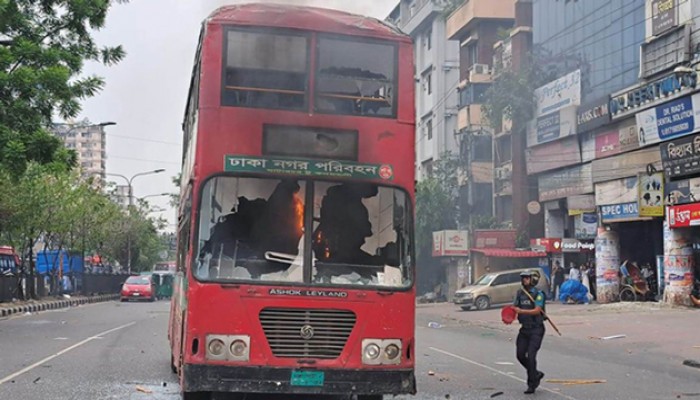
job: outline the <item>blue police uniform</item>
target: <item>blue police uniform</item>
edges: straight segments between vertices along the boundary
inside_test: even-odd
[[[538,386],[544,374],[537,370],[537,362],[536,357],[539,350],[545,333],[544,318],[543,314],[535,315],[530,315],[518,314],[518,319],[521,325],[516,344],[516,355],[519,362],[527,371],[528,379],[527,378],[528,389],[525,393],[533,393]],[[534,304],[530,299],[522,288],[517,291],[513,305],[524,310],[531,310],[538,306],[544,311],[545,309],[545,294],[534,287],[530,287],[528,291],[534,300]],[[522,273],[521,276],[531,276]]]

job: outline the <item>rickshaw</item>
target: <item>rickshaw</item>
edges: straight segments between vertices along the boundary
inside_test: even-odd
[[[647,280],[643,276],[638,266],[634,263],[627,263],[626,260],[623,264],[627,269],[629,275],[625,275],[621,272],[620,289],[620,293],[619,295],[620,301],[624,302],[647,301],[653,299],[654,294],[649,288]]]

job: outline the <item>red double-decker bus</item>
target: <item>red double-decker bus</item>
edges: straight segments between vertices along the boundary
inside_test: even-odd
[[[381,399],[384,394],[415,393],[414,358],[414,325],[415,313],[413,223],[414,163],[414,71],[411,39],[394,28],[375,19],[324,9],[276,5],[254,4],[219,8],[204,23],[197,52],[184,125],[184,148],[178,235],[178,257],[169,333],[174,371],[179,373],[184,399],[205,398],[216,392],[326,394],[356,395],[360,399]]]

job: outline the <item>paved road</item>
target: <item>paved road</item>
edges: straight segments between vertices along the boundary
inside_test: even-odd
[[[104,303],[65,310],[0,320],[0,399],[134,399],[179,400],[179,387],[169,369],[169,356],[165,334],[168,306],[165,302],[136,304]],[[420,394],[414,397],[402,395],[401,400],[484,399],[496,398],[501,400],[526,398],[567,400],[654,399],[699,398],[700,394],[700,370],[681,366],[676,359],[659,353],[627,349],[622,342],[578,341],[548,336],[540,357],[541,365],[548,378],[567,379],[606,379],[607,383],[588,385],[566,386],[545,383],[535,396],[524,396],[524,370],[514,363],[512,333],[449,322],[440,329],[427,328],[427,323],[435,318],[429,311],[419,309],[417,335],[419,343],[417,371]],[[138,387],[152,393],[138,392]]]

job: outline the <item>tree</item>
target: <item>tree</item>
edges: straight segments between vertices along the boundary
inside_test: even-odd
[[[28,163],[33,162],[50,166],[55,170],[68,170],[75,165],[75,155],[63,147],[60,141],[44,129],[50,125],[52,118],[57,115],[65,119],[76,117],[81,110],[80,101],[95,95],[104,85],[104,79],[95,76],[81,77],[84,61],[94,61],[109,65],[116,63],[124,57],[125,53],[121,46],[99,48],[92,38],[91,31],[103,28],[108,9],[115,0],[0,0],[0,109],[0,166],[4,166],[10,175],[16,179],[26,170]]]

